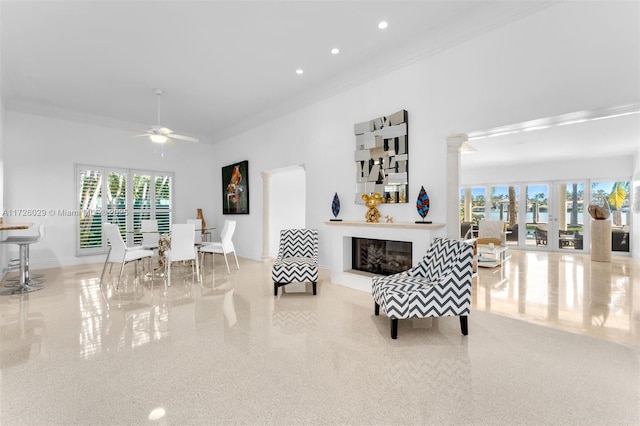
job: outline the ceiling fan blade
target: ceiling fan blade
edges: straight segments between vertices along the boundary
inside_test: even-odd
[[[160,124],[160,98],[164,93],[163,89],[154,88],[153,91],[157,96],[157,124],[149,126],[145,133],[131,136],[134,137],[141,137],[148,136],[151,141],[159,145],[167,144],[171,145],[175,144],[174,139],[177,139],[192,142],[199,142],[199,139],[193,137],[174,134],[172,130]]]
[[[199,142],[199,139],[187,136],[175,134],[172,133],[170,136],[172,138],[186,141],[191,142]]]

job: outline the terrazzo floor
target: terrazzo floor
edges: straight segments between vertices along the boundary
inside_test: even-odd
[[[269,265],[240,258],[240,269],[228,274],[219,256],[214,269],[208,261],[201,282],[194,281],[190,268],[177,266],[167,293],[162,278],[133,278],[133,267],[127,267],[126,282],[117,293],[112,282],[98,285],[102,264],[46,269],[45,289],[22,296],[0,296],[0,425],[258,424],[289,425],[324,424],[383,425],[640,425],[639,265],[628,258],[617,258],[609,265],[591,264],[588,256],[514,251],[503,268],[481,269],[475,281],[468,336],[461,336],[457,317],[400,321],[397,341],[390,339],[388,318],[374,315],[370,294],[332,284],[322,275],[317,294],[285,292],[274,298]]]

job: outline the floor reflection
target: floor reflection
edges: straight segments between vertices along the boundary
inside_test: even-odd
[[[77,302],[80,319],[78,342],[81,358],[88,359],[107,351],[119,351],[135,349],[169,337],[174,333],[195,333],[196,324],[207,320],[217,312],[221,312],[227,328],[235,327],[239,319],[236,313],[234,291],[238,275],[222,275],[212,270],[204,272],[201,281],[194,280],[191,274],[174,274],[171,287],[166,287],[164,278],[148,274],[137,277],[130,275],[125,276],[117,289],[117,278],[107,276],[101,286],[98,278],[93,277],[80,280],[77,295]],[[176,324],[180,324],[180,330],[175,330]]]
[[[0,346],[0,368],[8,367],[24,363],[28,361],[32,355],[37,355],[40,353],[42,340],[46,335],[46,331],[42,313],[30,311],[30,296],[28,293],[21,295],[8,295],[10,304],[15,308],[13,314],[5,315],[2,316],[2,324],[0,327],[0,340],[2,343]]]
[[[639,265],[628,257],[614,257],[611,262],[591,262],[589,255],[540,252],[530,252],[510,250],[511,257],[502,268],[480,268],[474,281],[473,308],[542,324],[581,334],[588,335],[640,348],[640,329]]]

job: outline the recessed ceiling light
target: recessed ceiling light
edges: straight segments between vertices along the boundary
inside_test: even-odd
[[[333,48],[332,50],[331,48],[331,53],[334,55],[336,55],[341,51],[337,48]]]
[[[304,73],[305,72],[301,69],[297,69],[296,72],[296,74],[300,75]]]
[[[378,28],[381,29],[386,29],[388,27],[388,23],[385,21],[381,21],[380,23],[379,21]]]

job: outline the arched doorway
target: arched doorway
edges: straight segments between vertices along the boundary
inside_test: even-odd
[[[302,164],[288,167],[262,172],[264,190],[263,199],[264,206],[263,231],[263,242],[262,259],[266,261],[277,256],[280,229],[304,228],[306,224],[306,170]]]

